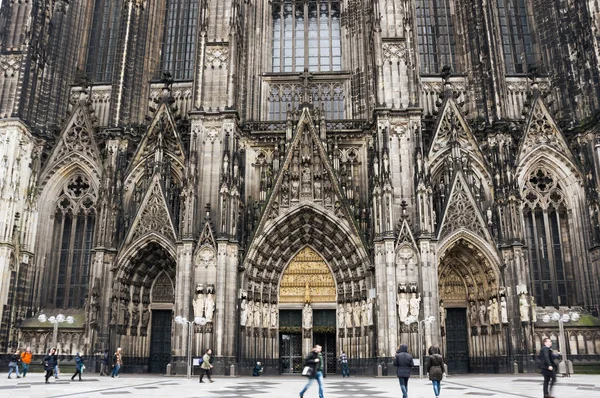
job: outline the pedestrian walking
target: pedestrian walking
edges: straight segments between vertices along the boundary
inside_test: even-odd
[[[347,355],[343,350],[340,357],[340,361],[342,370],[342,376],[345,377],[349,377],[349,370],[348,357]]]
[[[414,366],[413,358],[408,352],[408,346],[402,343],[396,353],[395,358],[393,363],[397,368],[397,376],[399,380],[400,385],[403,396],[403,398],[408,398],[408,383],[410,376],[412,367]]]
[[[323,372],[323,364],[322,347],[319,345],[315,345],[311,351],[305,359],[305,368],[308,367],[308,382],[304,387],[299,394],[300,398],[303,398],[305,393],[316,378],[319,390],[319,398],[324,398],[323,385],[322,386]]]
[[[443,379],[444,369],[444,363],[443,358],[438,347],[434,346],[429,348],[429,362],[427,368],[427,372],[431,381],[432,381],[434,393],[436,398],[440,397],[441,385],[441,380]]]
[[[21,363],[22,377],[25,378],[27,374],[29,366],[31,362],[32,358],[31,347],[27,347],[25,351],[21,353],[20,358],[21,356]]]
[[[54,367],[53,364],[53,360],[54,348],[52,348],[44,358],[44,370],[46,371],[45,378],[45,383],[49,385],[49,378],[52,376]]]
[[[123,364],[122,359],[122,348],[118,346],[117,350],[113,356],[113,367],[111,376],[112,378],[120,376],[119,375],[119,373],[121,368]]]
[[[11,374],[16,371],[16,379],[20,378],[19,373],[19,371],[20,353],[18,349],[10,356],[9,366],[8,379],[11,379]]]
[[[543,386],[543,390],[544,398],[554,398],[551,394],[553,387],[556,382],[556,374],[555,365],[553,360],[554,356],[551,347],[553,342],[548,338],[543,339],[543,346],[540,352],[538,361],[541,371],[544,378]]]
[[[75,368],[76,370],[71,379],[72,380],[74,380],[75,376],[79,375],[79,381],[82,381],[82,372],[84,368],[83,360],[79,352],[77,352],[75,358]]]
[[[51,362],[55,379],[59,379],[59,377],[58,377],[60,372],[59,367],[58,350],[57,348],[53,348],[52,358]]]
[[[199,381],[200,383],[204,383],[203,378],[205,374],[209,380],[212,384],[213,381],[211,377],[211,370],[213,366],[210,362],[212,353],[212,349],[207,349],[202,359],[201,368],[200,378]]]
[[[100,372],[100,376],[104,376],[102,375],[108,376],[110,372],[109,371],[109,359],[110,361],[109,355],[109,351],[107,348],[102,355],[101,368]]]

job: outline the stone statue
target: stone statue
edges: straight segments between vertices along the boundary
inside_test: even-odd
[[[519,304],[520,318],[522,322],[529,322],[530,320],[529,312],[530,306],[529,302],[525,293],[520,294]]]
[[[439,313],[440,325],[441,327],[445,327],[446,315],[446,310],[444,306],[444,302],[442,301],[440,301],[439,308]]]
[[[121,300],[120,303],[120,308],[122,315],[122,321],[124,326],[127,326],[129,323],[129,310],[125,302],[126,301]]]
[[[360,327],[361,323],[361,311],[360,304],[359,300],[354,302],[353,311],[353,323],[354,327]]]
[[[470,308],[469,312],[470,314],[470,318],[471,326],[477,326],[478,320],[478,313],[476,304],[474,301],[470,303]]]
[[[303,308],[303,328],[308,329],[312,328],[312,309],[310,305],[311,304],[306,303]]]
[[[253,327],[253,322],[254,306],[252,301],[249,301],[247,304],[247,314],[246,327],[251,328],[249,327]]]
[[[367,314],[368,310],[366,300],[362,300],[361,303],[361,326],[368,326]]]
[[[113,300],[111,304],[111,315],[110,324],[112,325],[116,325],[117,321],[118,313],[118,303],[116,298],[113,298]]]
[[[410,315],[417,317],[419,316],[420,304],[421,298],[417,297],[417,293],[413,293],[411,294],[410,303]]]
[[[495,325],[496,325],[500,324],[499,313],[499,305],[496,297],[494,297],[490,300],[489,313],[490,324]]]
[[[247,310],[247,301],[245,297],[244,297],[240,305],[240,325],[242,326],[246,326],[247,318],[248,315]]]
[[[259,302],[255,302],[254,305],[254,326],[259,329],[262,325],[262,308]]]
[[[147,335],[146,331],[149,323],[150,315],[150,311],[148,310],[148,306],[144,306],[141,318],[142,326],[140,334],[143,335]]]
[[[537,321],[537,311],[536,313],[537,306],[535,302],[535,297],[533,296],[531,296],[531,319],[533,323],[536,323]]]
[[[406,297],[406,293],[399,293],[398,296],[398,313],[400,321],[403,322],[407,319],[409,310],[409,302],[407,298]]]
[[[270,308],[270,324],[271,328],[276,329],[278,326],[278,309],[277,304],[273,303]]]
[[[131,319],[132,319],[131,326],[133,328],[137,328],[137,327],[139,323],[139,310],[138,305],[133,305]]]
[[[367,322],[368,326],[372,326],[374,324],[373,321],[373,301],[370,297],[367,301]]]
[[[484,301],[480,301],[479,306],[478,313],[479,311],[479,318],[480,326],[485,326],[487,325],[486,318],[486,308],[485,303]]]
[[[508,323],[507,306],[506,298],[503,296],[502,295],[500,303],[501,315],[501,320],[502,324],[506,324]]]
[[[99,307],[98,303],[98,299],[97,295],[93,294],[91,297],[90,310],[90,323],[94,324],[97,323],[98,315],[98,307]]]
[[[345,327],[348,328],[352,328],[352,307],[351,303],[347,303],[346,305],[345,318]]]
[[[214,299],[214,295],[212,294],[207,294],[205,300],[205,304],[204,308],[205,312],[205,317],[207,322],[212,322],[215,306]]]
[[[264,302],[262,311],[263,311],[262,315],[263,321],[263,328],[267,329],[270,325],[270,307],[269,303],[265,303]]]
[[[205,295],[202,293],[198,293],[193,301],[194,316],[197,317],[201,317],[204,315],[205,303]]]
[[[345,313],[343,304],[338,304],[337,319],[337,325],[338,329],[340,329],[344,328],[345,323],[344,322]]]

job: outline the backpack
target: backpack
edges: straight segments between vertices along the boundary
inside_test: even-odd
[[[200,366],[203,362],[203,357],[200,357],[198,361],[198,363]]]

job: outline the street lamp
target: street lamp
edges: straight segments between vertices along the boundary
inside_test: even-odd
[[[436,321],[434,316],[430,316],[423,318],[425,319],[419,320],[416,316],[412,315],[405,320],[405,324],[409,325],[416,322],[418,323],[418,329],[417,333],[418,335],[419,357],[419,378],[422,379],[423,377],[423,371],[424,361],[423,355],[424,349],[422,339],[421,325],[423,325],[423,329],[425,324],[431,324]]]
[[[38,316],[38,320],[40,323],[44,323],[47,321],[53,324],[53,347],[57,347],[58,328],[59,324],[65,322],[65,321],[69,324],[74,324],[74,316],[69,316],[65,317],[62,313],[55,316],[48,317],[43,313]]]
[[[542,317],[542,321],[547,324],[551,320],[558,322],[559,326],[559,352],[562,354],[564,363],[566,364],[567,358],[567,354],[566,343],[564,339],[564,323],[571,321],[576,322],[580,319],[580,314],[576,312],[571,312],[560,314],[559,312],[555,312],[551,314],[546,314]]]
[[[187,324],[187,342],[188,340],[187,348],[187,378],[189,379],[191,378],[192,362],[191,356],[192,340],[192,327],[194,323],[197,324],[202,325],[206,324],[206,319],[203,317],[195,317],[194,321],[190,321],[185,317],[179,315],[175,317],[175,322],[178,324]]]

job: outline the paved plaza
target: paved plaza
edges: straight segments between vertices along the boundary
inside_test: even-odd
[[[104,397],[109,396],[195,398],[292,398],[297,397],[305,382],[301,376],[220,378],[214,377],[215,383],[199,384],[197,378],[189,380],[184,378],[140,375],[124,375],[119,378],[101,377],[96,374],[84,375],[84,382],[71,381],[69,376],[65,375],[58,380],[52,379],[49,385],[43,383],[43,374],[30,374],[24,379],[0,379],[0,397],[16,398],[21,397],[51,398],[66,397]],[[464,376],[453,376],[443,381],[441,397],[445,398],[464,397],[483,397],[506,398],[513,397],[542,398],[541,375],[466,375]],[[373,397],[382,398],[397,398],[401,396],[399,385],[396,378],[353,377],[344,379],[336,375],[324,379],[325,398]],[[559,378],[553,394],[558,398],[600,397],[600,375],[575,375],[569,378]],[[428,380],[411,377],[409,384],[409,398],[433,398],[432,385]],[[305,395],[306,398],[318,398],[316,381]]]

